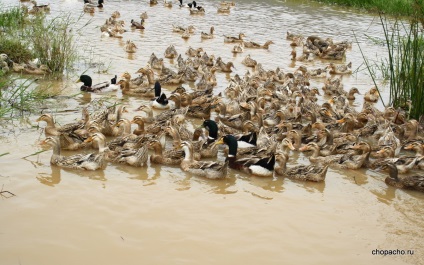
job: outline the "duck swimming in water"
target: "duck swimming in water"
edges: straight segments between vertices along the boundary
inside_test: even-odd
[[[145,29],[144,25],[143,27],[144,22],[144,18],[143,20],[142,18],[140,23],[135,21],[134,20],[133,18],[131,21],[131,27],[138,29]]]
[[[273,175],[275,162],[275,155],[273,154],[261,157],[249,157],[245,158],[237,159],[237,151],[238,147],[237,140],[233,135],[227,135],[221,138],[214,144],[227,144],[229,148],[228,155],[226,159],[229,163],[229,167],[238,170],[242,171],[249,174],[261,177],[270,177]]]
[[[98,0],[97,4],[96,4],[89,0],[84,0],[84,4],[87,6],[92,7],[98,7],[102,8],[104,3],[104,0]]]
[[[83,82],[83,84],[80,88],[81,91],[88,92],[92,92],[96,93],[103,92],[115,91],[117,90],[119,86],[118,86],[116,80],[117,76],[115,75],[116,76],[110,80],[112,81],[107,81],[93,85],[92,83],[92,79],[90,76],[86,75],[81,75],[79,79],[75,82],[78,82],[76,83]]]
[[[156,81],[154,86],[155,94],[155,98],[152,103],[152,107],[158,109],[166,109],[170,108],[169,102],[167,98],[166,94],[161,92],[161,86],[159,82],[160,81]]]

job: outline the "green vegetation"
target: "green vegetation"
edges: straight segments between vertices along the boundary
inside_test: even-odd
[[[368,70],[376,85],[376,77],[378,72],[388,79],[390,86],[390,96],[389,101],[386,105],[407,110],[411,118],[419,119],[424,113],[424,104],[422,104],[424,97],[424,36],[420,26],[419,20],[415,19],[408,24],[397,20],[391,23],[381,15],[380,17],[385,37],[385,46],[387,50],[388,58],[379,65],[374,65],[365,59]]]
[[[379,13],[385,37],[384,46],[386,47],[388,59],[373,63],[363,55],[367,69],[378,89],[377,78],[382,77],[389,82],[390,88],[390,95],[389,102],[382,102],[386,106],[392,106],[396,108],[402,108],[408,111],[410,118],[420,119],[424,114],[424,104],[421,103],[424,99],[424,37],[423,33],[424,25],[424,0],[395,0],[391,1],[381,0],[320,0],[320,2],[362,9],[373,12]],[[386,16],[391,15],[395,17],[395,22],[390,23]]]
[[[35,60],[39,64],[46,65],[53,74],[61,76],[65,71],[70,70],[77,59],[77,49],[75,45],[74,36],[72,28],[76,21],[73,20],[70,15],[63,15],[52,18],[47,18],[45,14],[38,14],[33,16],[27,15],[25,11],[19,7],[5,8],[0,5],[0,54],[4,53],[8,56],[7,60],[2,62],[3,67],[6,62],[9,68],[9,72],[13,72],[12,61],[21,65],[21,67],[27,67],[27,64]],[[39,88],[34,82],[32,77],[24,76],[17,77],[8,73],[4,73],[0,67],[0,118],[9,115],[21,115],[32,110],[45,99],[52,95],[44,89]]]
[[[45,90],[39,89],[34,89],[33,80],[21,80],[17,79],[7,78],[0,72],[0,117],[3,117],[7,115],[13,116],[20,115],[20,116],[27,112],[31,112],[37,105],[41,104],[43,100],[50,97],[49,93]]]
[[[32,16],[25,15],[22,9],[15,7],[8,9],[0,9],[0,53],[6,53],[11,60],[17,63],[28,63],[29,60],[38,59],[41,64],[45,64],[54,73],[62,74],[65,70],[70,69],[77,58],[77,50],[75,45],[72,27],[75,23],[69,14],[56,17],[48,20],[43,13]]]
[[[47,65],[52,72],[61,73],[66,69],[70,69],[77,58],[77,50],[75,46],[74,37],[72,31],[72,27],[74,22],[69,15],[58,17],[48,21],[44,17],[40,16],[34,18],[33,23],[28,27],[29,39],[32,44],[32,49],[36,58],[39,58],[41,63]]]
[[[320,2],[328,4],[334,4],[348,7],[352,7],[372,12],[384,12],[382,13],[398,16],[413,16],[418,13],[424,14],[424,0],[317,0]]]

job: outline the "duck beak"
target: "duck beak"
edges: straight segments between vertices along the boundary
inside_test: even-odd
[[[90,137],[88,138],[83,142],[88,143],[89,143],[93,141],[93,137]]]
[[[404,148],[405,150],[409,150],[413,148],[414,147],[410,144],[406,145]]]
[[[307,146],[305,145],[301,147],[300,146],[299,151],[303,152],[308,150]]]
[[[79,79],[75,82],[77,83],[81,82],[80,78],[77,78]]]
[[[288,140],[288,146],[291,150],[295,150],[295,148],[290,140],[289,142]]]
[[[214,142],[212,146],[213,149],[216,145],[218,145],[224,144],[224,142],[222,136],[221,138]]]
[[[41,117],[40,117],[36,119],[36,122],[40,122],[41,120],[40,121]]]
[[[343,117],[342,119],[336,121],[337,123],[341,123],[340,124],[345,122],[345,120]]]

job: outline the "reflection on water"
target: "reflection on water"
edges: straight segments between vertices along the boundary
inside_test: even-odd
[[[26,121],[2,122],[0,130],[0,153],[10,153],[0,157],[0,184],[19,196],[1,201],[0,239],[0,260],[0,264],[98,264],[196,264],[200,263],[215,264],[279,264],[283,263],[300,264],[422,264],[424,243],[416,239],[424,237],[424,194],[394,189],[383,183],[387,173],[367,170],[351,171],[329,170],[325,183],[301,182],[280,177],[270,178],[256,178],[231,170],[226,180],[207,180],[185,173],[178,167],[168,167],[149,164],[145,169],[110,163],[105,171],[86,172],[62,169],[49,165],[51,151],[29,156],[41,150],[37,142],[43,138],[43,131],[35,124],[39,112]],[[352,29],[356,32],[360,46],[371,57],[382,55],[383,48],[368,40],[365,34],[377,39],[382,37],[380,25],[370,16],[322,5],[313,1],[237,1],[230,15],[216,15],[217,1],[202,1],[208,12],[205,16],[190,16],[186,8],[164,8],[161,2],[155,6],[149,6],[147,1],[110,0],[103,9],[93,15],[83,14],[78,27],[85,25],[78,39],[78,48],[82,57],[76,67],[77,71],[62,81],[39,80],[43,86],[62,91],[63,96],[47,101],[45,106],[55,106],[43,111],[54,113],[59,125],[81,119],[80,107],[105,99],[111,104],[117,102],[128,106],[129,113],[123,115],[129,119],[141,113],[134,110],[150,100],[111,93],[105,96],[79,92],[78,76],[84,72],[91,75],[95,81],[100,82],[127,71],[132,74],[145,65],[153,52],[161,59],[168,45],[173,44],[184,57],[189,47],[202,48],[210,55],[221,56],[223,61],[233,61],[236,69],[233,73],[217,73],[216,94],[222,93],[235,73],[243,76],[249,69],[240,63],[248,53],[267,70],[278,68],[291,72],[305,63],[290,61],[291,46],[285,38],[286,32],[333,37],[337,40],[354,40]],[[246,50],[241,54],[232,54],[233,44],[223,44],[223,35],[235,35],[244,32],[247,40],[263,43],[270,38],[276,43],[267,50]],[[122,39],[101,38],[99,27],[115,10],[119,10],[128,30]],[[51,16],[71,10],[75,16],[80,16],[83,0],[60,0],[51,2]],[[343,78],[346,90],[355,85],[363,92],[372,87],[372,82],[364,71]],[[374,248],[386,249],[395,248],[416,249],[414,256],[396,257],[377,257],[370,254]],[[172,32],[172,24],[187,26],[193,24],[197,31],[187,40],[183,40],[180,35]],[[352,61],[354,68],[360,67],[363,61],[356,43],[348,52],[344,62]],[[146,30],[128,29],[130,19],[138,19],[142,11],[147,11]],[[288,167],[309,162],[303,154],[292,151]],[[213,24],[217,35],[212,40],[200,40],[200,31],[208,32]],[[134,41],[138,48],[136,53],[125,53],[125,43],[128,39]],[[305,62],[313,68],[327,65],[329,61]],[[165,66],[177,70],[177,61],[165,59]],[[351,104],[358,110],[362,107],[363,101],[361,96]],[[312,80],[312,86],[322,87],[323,78]],[[200,120],[189,119],[190,128],[199,126]],[[2,0],[7,5],[20,3],[14,0]],[[174,86],[163,86],[165,92],[173,91]],[[194,89],[195,83],[191,82],[184,86]],[[63,152],[68,156],[77,152]],[[386,90],[382,97],[389,97]],[[223,159],[221,150],[219,160]]]

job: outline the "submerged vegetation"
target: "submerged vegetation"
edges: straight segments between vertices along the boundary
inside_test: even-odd
[[[0,67],[0,116],[22,114],[31,110],[33,106],[51,95],[42,89],[37,88],[31,76],[20,76],[10,75],[10,72],[15,72],[31,74],[36,70],[38,74],[48,75],[52,74],[60,77],[65,71],[71,70],[77,58],[77,50],[74,39],[73,26],[76,22],[72,19],[70,15],[62,15],[52,18],[47,18],[46,14],[28,15],[25,10],[19,7],[5,8],[0,5],[0,54],[4,54]],[[7,59],[4,59],[6,54]]]

